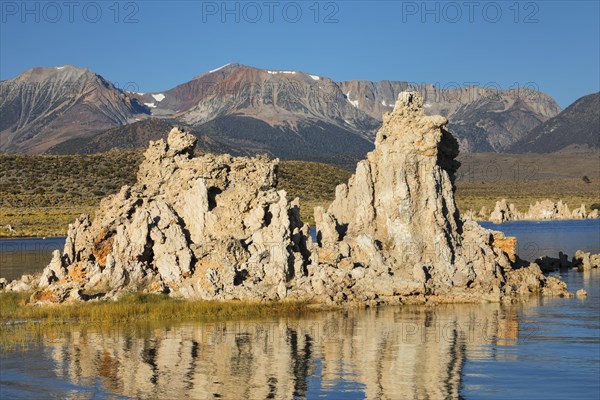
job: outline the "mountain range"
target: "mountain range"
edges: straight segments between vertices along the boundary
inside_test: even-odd
[[[123,125],[133,120],[136,115],[147,113],[146,109],[138,104],[136,100],[117,88],[111,83],[88,69],[69,66],[45,68],[33,68],[10,80],[0,82],[0,152],[11,152],[42,153],[53,145],[73,137],[83,137],[113,127]]]
[[[547,153],[559,151],[579,151],[600,148],[600,91],[580,98],[556,116],[535,127],[527,135],[511,146],[509,150],[516,153],[526,152],[531,153]]]
[[[0,151],[34,153],[96,152],[116,147],[144,147],[148,141],[165,136],[165,126],[183,125],[194,131],[206,151],[225,151],[242,154],[263,153],[287,159],[305,159],[323,161],[361,159],[373,146],[374,135],[381,125],[383,114],[392,110],[399,92],[407,89],[422,92],[427,114],[442,114],[450,119],[449,128],[459,142],[462,152],[523,152],[533,129],[560,117],[561,109],[551,97],[541,92],[523,89],[503,90],[473,86],[443,90],[434,85],[394,81],[373,82],[360,80],[337,82],[327,77],[298,71],[265,70],[238,64],[227,64],[166,91],[151,93],[140,93],[122,90],[89,69],[72,66],[33,68],[10,80],[0,82]]]

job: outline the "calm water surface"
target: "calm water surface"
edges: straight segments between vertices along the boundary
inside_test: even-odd
[[[51,258],[52,251],[58,249],[63,250],[65,241],[64,237],[48,238],[47,239],[37,238],[3,239],[0,240],[0,276],[9,280],[18,279],[24,274],[30,274],[41,271],[49,262]]]
[[[586,299],[532,299],[526,303],[509,305],[449,305],[433,307],[386,307],[378,309],[315,313],[301,318],[281,318],[213,323],[193,323],[162,325],[143,325],[89,329],[72,327],[62,334],[48,332],[42,345],[29,351],[0,353],[0,397],[10,399],[101,399],[105,398],[232,399],[290,399],[294,398],[371,399],[600,399],[600,270],[589,273],[571,271],[563,275],[572,292],[583,287],[589,292]],[[537,239],[534,232],[540,225],[532,223],[529,230],[512,224],[505,224],[497,228],[524,229],[534,240],[545,237],[548,226],[543,224]],[[579,244],[600,247],[598,243],[589,242]]]
[[[516,236],[518,240],[518,253],[521,258],[531,260],[545,255],[554,257],[558,257],[558,252],[562,251],[572,257],[578,249],[595,253],[600,253],[600,219],[585,220],[545,221],[515,221],[502,224],[495,224],[488,222],[482,222],[481,225],[487,228],[504,232],[507,236]]]

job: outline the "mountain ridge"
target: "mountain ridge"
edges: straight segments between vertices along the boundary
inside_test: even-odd
[[[523,138],[511,146],[511,151],[517,153],[546,153],[564,150],[569,148],[573,151],[596,150],[600,149],[600,91],[581,97],[557,115],[534,128]]]
[[[449,129],[456,137],[463,151],[503,151],[523,137],[534,127],[558,114],[562,110],[551,97],[538,91],[516,90],[499,90],[491,88],[471,87],[442,90],[434,85],[385,80],[376,82],[360,80],[337,82],[327,77],[302,71],[262,69],[237,63],[231,63],[197,75],[188,81],[161,92],[140,93],[118,89],[112,83],[89,69],[71,66],[33,68],[10,80],[0,82],[0,112],[10,116],[0,127],[0,151],[41,153],[67,140],[91,137],[107,130],[152,117],[174,121],[197,131],[208,129],[220,136],[229,131],[229,137],[221,138],[233,146],[261,148],[273,156],[304,157],[312,151],[318,159],[339,148],[350,154],[363,154],[371,148],[375,133],[381,125],[384,112],[391,111],[399,93],[407,89],[423,93],[427,114],[440,114],[450,119]],[[260,131],[247,133],[240,120],[243,116],[253,127],[260,126]],[[269,135],[276,139],[282,131],[291,142],[270,143]],[[53,95],[43,107],[35,99],[45,99],[48,93]],[[24,115],[31,115],[34,109],[34,119],[21,121]],[[294,146],[296,155],[285,148]],[[215,126],[222,127],[222,132],[215,132]],[[238,140],[240,136],[246,137],[243,143]]]
[[[2,117],[0,124],[0,150],[4,152],[22,152],[39,153],[44,151],[49,147],[75,136],[84,137],[111,127],[122,125],[133,120],[136,115],[144,114],[145,110],[133,99],[126,96],[109,81],[87,68],[69,66],[58,67],[32,68],[12,79],[0,82],[0,113]]]

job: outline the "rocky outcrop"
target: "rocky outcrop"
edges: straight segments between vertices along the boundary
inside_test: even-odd
[[[496,223],[501,223],[509,221],[517,220],[521,219],[521,215],[516,209],[515,204],[508,204],[506,200],[502,199],[502,200],[497,202],[494,209],[490,215],[489,221]]]
[[[596,268],[600,268],[600,254],[592,254],[589,252],[585,252],[579,249],[575,254],[572,261],[572,265],[580,270],[584,271],[588,271]]]
[[[477,299],[497,299],[505,295],[500,289],[511,291],[508,281],[522,280],[520,275],[526,275],[534,281],[542,276],[538,266],[530,266],[513,275],[512,263],[516,261],[514,238],[508,239],[502,233],[485,230],[474,222],[461,220],[454,199],[454,176],[459,164],[454,160],[458,152],[458,144],[445,128],[447,120],[439,116],[425,116],[422,110],[422,99],[413,93],[401,93],[393,113],[385,115],[383,128],[377,134],[375,150],[369,154],[367,159],[358,163],[355,174],[348,183],[337,186],[335,199],[327,211],[317,208],[314,213],[317,224],[317,256],[320,274],[329,275],[341,270],[348,270],[350,276],[360,275],[352,289],[342,288],[338,296],[376,298],[391,301],[400,297],[416,296],[441,297],[458,300]]]
[[[598,210],[594,210],[587,212],[584,204],[582,204],[580,208],[570,211],[568,205],[559,200],[556,204],[549,200],[544,200],[529,206],[529,210],[524,214],[522,219],[527,220],[551,220],[574,219],[599,218]]]
[[[506,199],[496,202],[495,207],[489,217],[489,222],[500,223],[521,220],[565,220],[594,219],[600,217],[599,211],[595,209],[588,212],[584,203],[578,208],[571,211],[566,203],[561,201],[555,202],[548,200],[539,201],[529,207],[528,211],[524,213],[519,212],[513,204],[508,204]],[[478,216],[484,216],[483,209]]]
[[[111,297],[121,292],[142,290],[169,293],[177,297],[212,299],[243,298],[276,299],[285,297],[287,282],[296,275],[301,275],[308,261],[306,243],[308,231],[299,221],[297,202],[288,202],[285,191],[276,191],[275,186],[277,162],[260,157],[248,158],[209,154],[194,158],[191,154],[197,140],[194,136],[175,129],[170,132],[167,143],[161,140],[150,144],[139,170],[137,183],[132,187],[123,187],[119,193],[103,199],[93,221],[84,215],[70,226],[63,254],[56,253],[40,279],[40,287],[50,291],[67,289],[81,294],[102,293]]]
[[[563,271],[572,268],[582,271],[589,271],[595,268],[600,268],[600,254],[594,254],[580,250],[577,250],[573,258],[569,260],[568,255],[560,251],[557,258],[546,256],[542,257],[535,260],[535,263],[538,264],[543,272]]]
[[[192,157],[196,137],[176,129],[170,131],[167,141],[151,142],[139,170],[136,184],[104,199],[92,220],[85,215],[70,225],[64,251],[56,253],[38,281],[39,289],[31,298],[38,303],[115,297],[131,291],[157,292],[190,299],[242,299],[263,300],[296,299],[320,303],[356,303],[365,304],[423,302],[472,302],[509,300],[531,292],[552,295],[568,295],[565,285],[556,278],[545,277],[537,265],[524,263],[515,253],[516,240],[483,228],[474,222],[460,218],[454,199],[454,175],[457,169],[458,144],[445,128],[447,121],[444,117],[423,115],[423,99],[415,93],[400,93],[393,113],[385,115],[383,128],[377,134],[375,150],[357,165],[356,172],[347,183],[337,187],[335,200],[328,209],[315,208],[317,240],[313,243],[308,226],[300,221],[298,200],[289,201],[286,192],[276,189],[277,162],[263,157],[248,158],[209,154]]]

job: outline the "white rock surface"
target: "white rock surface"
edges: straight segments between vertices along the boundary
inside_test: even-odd
[[[515,254],[516,240],[461,219],[454,200],[454,174],[457,168],[458,143],[445,128],[447,120],[439,116],[424,116],[422,99],[415,93],[404,92],[400,95],[392,113],[386,114],[373,151],[358,166],[348,183],[337,186],[335,199],[327,211],[315,208],[318,236],[317,244],[312,241],[308,227],[299,219],[299,202],[288,200],[286,192],[276,188],[277,160],[206,154],[192,158],[195,137],[176,128],[170,132],[167,141],[151,142],[138,172],[137,183],[103,199],[92,222],[84,215],[71,224],[63,253],[54,253],[52,260],[37,282],[38,290],[31,298],[37,303],[87,300],[91,298],[111,299],[130,291],[160,292],[176,297],[199,299],[245,299],[262,300],[299,299],[321,303],[352,303],[369,304],[434,301],[499,301],[532,292],[566,296],[566,287],[557,279],[544,277],[537,265],[523,263]]]

